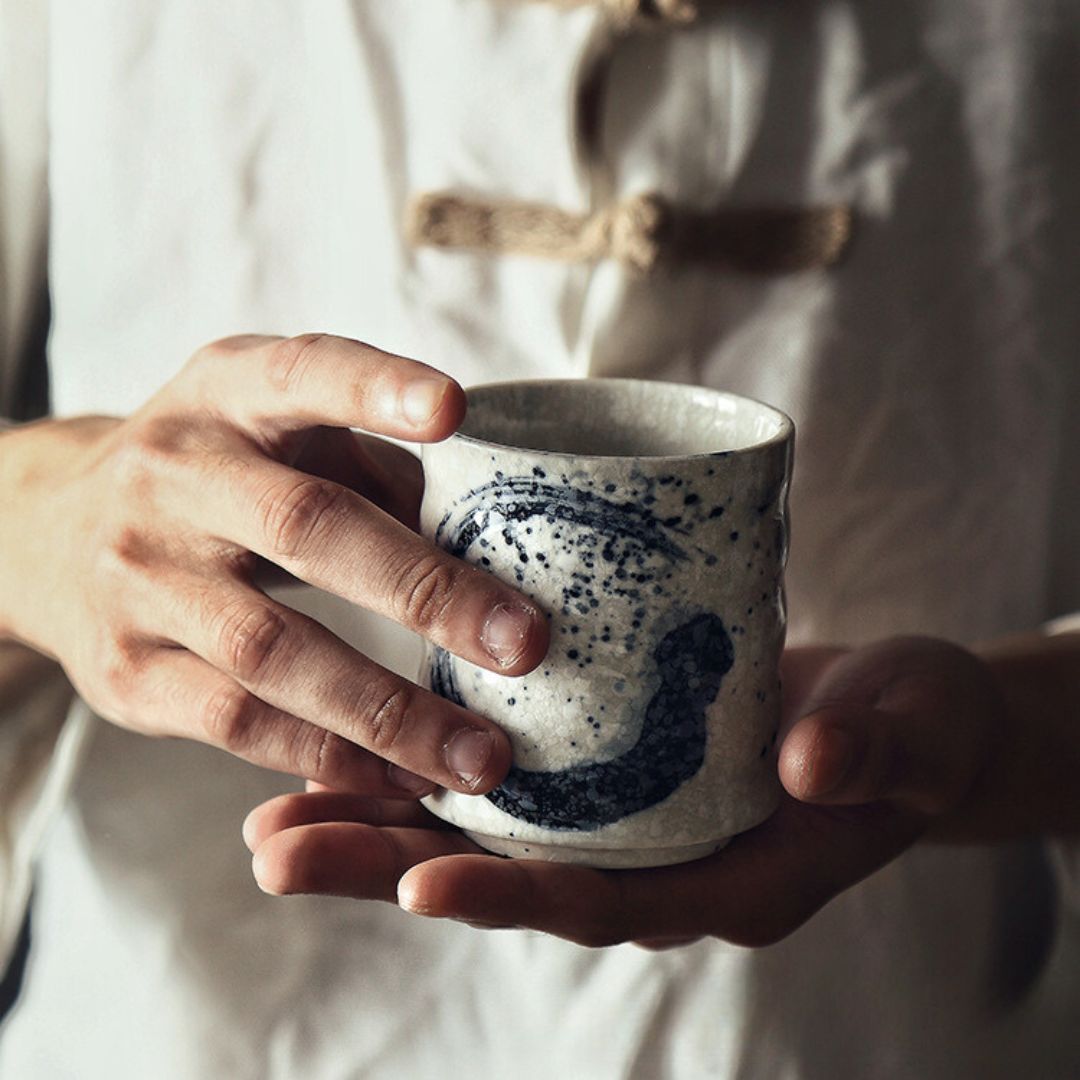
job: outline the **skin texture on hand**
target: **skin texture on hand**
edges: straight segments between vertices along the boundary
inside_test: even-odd
[[[272,893],[315,892],[397,902],[412,912],[488,927],[526,926],[593,947],[631,941],[650,948],[667,948],[708,935],[751,947],[769,944],[791,933],[830,900],[924,838],[986,842],[1028,832],[1080,832],[1080,803],[1073,791],[1080,760],[1080,635],[1053,643],[1036,637],[978,655],[946,642],[919,638],[894,639],[854,650],[812,648],[790,649],[784,658],[785,730],[778,765],[786,794],[776,815],[711,857],[685,865],[644,870],[610,871],[490,856],[418,806],[319,789],[275,799],[254,810],[243,828],[260,886]],[[1058,755],[1057,763],[1036,765],[1051,747]]]
[[[511,676],[530,671],[547,651],[547,620],[535,605],[495,578],[446,555],[414,532],[422,484],[419,465],[408,452],[350,427],[419,443],[449,437],[464,416],[464,391],[431,367],[347,339],[309,335],[292,339],[249,337],[227,339],[200,350],[173,380],[131,417],[42,422],[0,434],[0,637],[19,640],[60,661],[80,694],[102,716],[133,731],[198,739],[261,765],[345,789],[401,798],[432,790],[438,784],[471,793],[491,790],[509,768],[509,744],[498,726],[428,693],[375,664],[315,622],[272,600],[255,585],[259,561],[389,617],[473,662]]]

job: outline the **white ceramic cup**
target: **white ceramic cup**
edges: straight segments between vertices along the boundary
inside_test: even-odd
[[[483,797],[439,791],[424,804],[488,850],[507,855],[616,867],[664,865],[703,857],[771,815],[780,798],[775,759],[780,710],[778,667],[784,636],[783,568],[787,549],[787,499],[794,430],[788,417],[763,403],[703,388],[637,380],[559,380],[493,384],[470,389],[467,417],[458,435],[422,449],[426,483],[421,518],[424,534],[457,556],[489,570],[535,600],[550,616],[551,646],[545,661],[528,676],[511,678],[487,671],[429,646],[421,677],[431,689],[500,724],[511,738],[515,762],[503,786]]]

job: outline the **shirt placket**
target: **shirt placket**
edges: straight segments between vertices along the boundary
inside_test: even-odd
[[[618,195],[593,182],[594,205],[585,213],[542,202],[496,197],[450,189],[417,192],[407,201],[405,235],[412,246],[496,256],[520,256],[571,263],[594,263],[612,259],[633,274],[648,274],[660,268],[690,263],[754,274],[782,274],[830,267],[839,261],[849,245],[852,231],[852,209],[844,204],[727,206],[722,200],[703,206],[673,199],[663,190],[644,190]],[[596,8],[601,18],[590,55],[581,62],[575,136],[583,173],[603,176],[605,163],[594,158],[603,151],[596,129],[601,111],[595,103],[603,100],[605,67],[627,36],[640,33],[708,33],[710,29],[699,17],[698,5],[683,0],[513,0],[513,4],[545,4],[570,11],[588,7]]]

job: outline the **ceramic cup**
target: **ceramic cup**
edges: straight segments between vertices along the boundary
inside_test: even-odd
[[[787,545],[787,498],[793,438],[792,421],[765,404],[708,389],[647,381],[599,379],[502,383],[471,388],[467,417],[458,435],[423,449],[426,486],[421,515],[423,533],[456,556],[485,568],[535,600],[550,617],[551,647],[544,662],[526,677],[501,677],[429,645],[422,677],[433,691],[499,723],[511,738],[515,760],[504,785],[483,797],[441,791],[424,800],[431,812],[460,827],[483,848],[502,854],[610,867],[659,866],[703,857],[771,815],[779,800],[775,753],[780,707],[778,671],[785,621],[782,575]]]

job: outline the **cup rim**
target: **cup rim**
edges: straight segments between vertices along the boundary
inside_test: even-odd
[[[660,462],[696,460],[749,454],[792,441],[795,430],[794,422],[789,415],[773,405],[756,398],[699,384],[619,377],[578,377],[514,379],[471,384],[465,390],[467,399],[474,391],[524,387],[566,386],[583,383],[620,384],[626,386],[659,386],[751,404],[775,418],[779,428],[773,436],[733,449],[672,454],[640,455],[594,454],[523,447],[456,431],[445,441],[462,443],[482,449],[513,450],[539,457],[572,459],[587,461],[612,461],[637,459]]]

